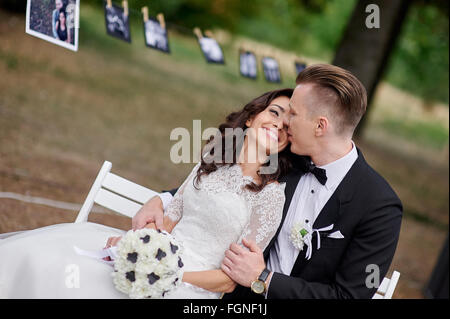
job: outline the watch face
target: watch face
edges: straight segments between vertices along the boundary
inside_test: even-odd
[[[259,281],[254,281],[251,286],[251,288],[254,292],[259,294],[263,293],[265,289],[264,282],[257,280]]]

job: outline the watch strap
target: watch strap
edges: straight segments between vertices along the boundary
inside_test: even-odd
[[[262,271],[262,272],[258,278],[258,280],[265,282],[267,279],[270,273],[270,270],[266,268]]]

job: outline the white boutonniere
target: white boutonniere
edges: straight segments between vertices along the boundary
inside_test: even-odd
[[[318,229],[312,229],[312,225],[306,221],[304,222],[299,222],[294,224],[291,230],[290,238],[292,243],[295,247],[301,251],[303,250],[305,243],[307,246],[307,250],[305,258],[309,260],[312,255],[312,236],[314,232],[317,233],[317,250],[321,249],[320,248],[320,232],[324,231],[328,231],[333,229],[334,225],[332,224],[328,226]]]
[[[294,224],[291,230],[290,238],[293,245],[296,248],[300,251],[302,251],[304,247],[306,241],[306,237],[310,232],[308,223],[300,222]]]

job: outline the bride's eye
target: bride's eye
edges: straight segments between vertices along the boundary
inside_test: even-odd
[[[270,110],[270,112],[274,113],[276,116],[280,116],[279,115],[278,111],[274,110]]]

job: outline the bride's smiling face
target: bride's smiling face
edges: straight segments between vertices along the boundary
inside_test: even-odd
[[[289,143],[287,133],[287,128],[284,124],[284,120],[288,115],[290,110],[289,103],[290,99],[285,96],[279,96],[271,101],[269,105],[266,109],[259,113],[251,119],[247,120],[246,125],[250,128],[249,132],[249,136],[252,140],[255,139],[258,146],[266,150],[267,155],[278,153],[285,149]]]

